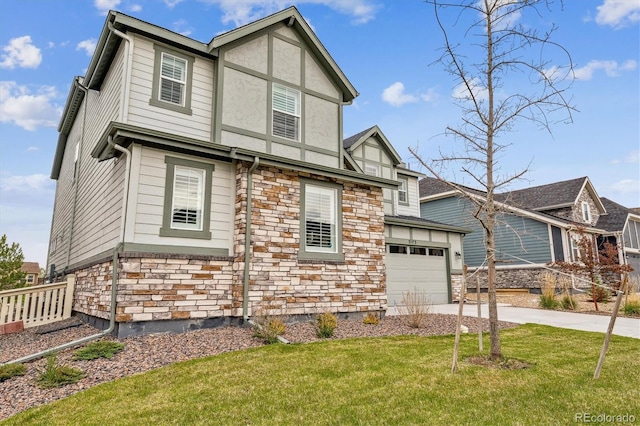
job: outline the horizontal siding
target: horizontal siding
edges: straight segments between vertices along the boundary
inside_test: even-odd
[[[175,157],[180,155],[142,146],[139,168],[140,172],[136,189],[137,203],[135,207],[135,216],[133,243],[144,244],[184,246],[227,249],[232,253],[233,243],[235,196],[235,173],[231,163],[208,160],[191,157],[183,157],[199,161],[212,163],[216,166],[212,176],[212,186],[210,230],[212,235],[211,240],[207,240],[167,237],[160,237],[159,233],[162,226],[164,207],[164,198],[166,171],[165,156],[169,155]]]
[[[134,42],[134,51],[129,99],[128,122],[130,124],[192,138],[211,141],[212,104],[213,100],[213,62],[200,57],[195,58],[193,69],[191,100],[191,115],[181,113],[150,105],[149,101],[152,96],[153,74],[155,55],[154,44],[150,40],[136,35]]]
[[[503,253],[503,258],[508,264],[513,265],[531,263],[545,263],[551,261],[551,252],[547,224],[531,219],[512,215],[500,215],[496,227],[496,247],[499,253]],[[473,233],[464,236],[463,242],[465,263],[470,266],[480,266],[484,261],[486,252],[484,240],[484,231],[478,222],[472,216],[473,209],[470,203],[462,198],[451,197],[445,199],[423,202],[420,207],[421,217],[432,220],[471,229]],[[523,261],[504,255],[508,254],[523,259]]]
[[[418,194],[418,179],[411,177],[407,177],[408,181],[408,185],[407,192],[409,204],[408,206],[398,202],[398,214],[419,217],[420,215],[419,203]],[[398,197],[397,193],[398,191],[396,189],[395,194],[396,201]]]

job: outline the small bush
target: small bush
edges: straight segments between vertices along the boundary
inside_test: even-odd
[[[99,358],[111,359],[115,354],[123,350],[124,345],[115,341],[97,341],[90,344],[83,348],[76,351],[74,357],[75,360],[93,360]]]
[[[268,344],[273,344],[278,342],[278,337],[284,334],[286,330],[286,326],[283,319],[267,316],[256,317],[254,329],[254,337],[257,337],[263,340]]]
[[[77,382],[79,380],[84,376],[84,371],[64,365],[57,365],[57,355],[51,355],[47,357],[47,364],[44,370],[40,371],[40,373],[37,382],[42,388],[49,388],[58,387]]]
[[[611,292],[605,288],[600,286],[593,285],[588,293],[590,299],[588,300],[597,303],[605,303],[610,301],[611,296]]]
[[[426,294],[415,289],[413,291],[403,292],[401,313],[402,313],[401,319],[404,324],[412,328],[418,328],[422,327],[426,320],[430,311],[431,303]]]
[[[337,326],[337,317],[330,312],[326,312],[319,315],[316,320],[315,328],[317,336],[321,338],[327,338],[332,337]]]
[[[371,312],[364,317],[363,322],[364,324],[371,325],[376,325],[379,323],[379,319],[377,315]]]
[[[571,296],[567,294],[565,294],[562,298],[560,302],[560,305],[562,309],[569,310],[575,310],[577,306],[577,302],[574,297]]]
[[[541,308],[546,309],[556,309],[560,304],[560,302],[556,299],[555,295],[550,296],[542,294],[540,297],[539,304]]]
[[[554,274],[550,273],[545,273],[542,278],[543,280],[541,284],[541,294],[539,304],[541,308],[546,309],[555,309],[559,306],[559,302],[556,298],[556,278]]]
[[[640,315],[640,300],[628,300],[625,304],[623,308],[623,311],[625,315]]]
[[[0,366],[0,383],[10,379],[10,378],[18,376],[23,376],[26,371],[26,367],[22,364],[7,364]]]

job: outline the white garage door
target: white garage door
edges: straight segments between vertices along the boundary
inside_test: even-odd
[[[449,297],[445,253],[443,249],[424,247],[420,247],[396,245],[389,245],[386,256],[387,262],[387,284],[388,306],[390,307],[402,305],[403,292],[416,290],[424,292],[432,304],[445,304],[449,302]]]

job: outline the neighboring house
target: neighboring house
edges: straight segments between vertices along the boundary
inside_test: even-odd
[[[384,310],[398,299],[394,292],[412,285],[431,291],[435,300],[449,302],[456,273],[461,272],[462,229],[419,219],[417,180],[421,175],[404,168],[397,153],[376,126],[342,142],[343,106],[351,103],[358,94],[297,10],[292,7],[202,43],[117,12],[110,11],[84,78],[74,79],[59,127],[59,138],[51,176],[57,182],[47,270],[59,275],[76,273],[74,310],[89,321],[104,326],[111,316],[111,288],[117,288],[115,314],[118,335],[208,327],[246,319],[261,310],[292,315],[307,315],[328,310],[346,316]],[[407,277],[406,266],[426,265]]]
[[[40,267],[38,262],[23,262],[22,264],[21,271],[26,273],[25,278],[25,282],[27,286],[38,285],[39,281]]]
[[[622,232],[623,221],[610,229],[603,225],[609,216],[608,209],[587,177],[574,179],[495,195],[495,199],[500,212],[496,229],[497,287],[539,289],[540,275],[546,271],[542,268],[551,262],[580,260],[577,228],[583,228],[586,233],[602,238],[608,236],[615,239],[616,234]],[[486,255],[483,230],[473,216],[474,210],[473,204],[448,185],[433,178],[425,178],[420,181],[421,216],[435,220],[470,228],[474,231],[464,238],[464,261],[471,268],[483,267]],[[475,198],[483,200],[485,195],[482,191],[470,190]],[[633,222],[624,230],[629,234],[637,222]],[[638,253],[636,246],[630,246],[628,253]],[[629,216],[633,221],[638,215]]]
[[[622,247],[624,262],[629,265],[634,269],[629,275],[636,281],[640,281],[640,214],[634,209],[627,208],[606,198],[600,198],[607,211],[607,215],[600,216],[596,226],[607,231],[600,239],[601,245],[605,240],[614,243],[621,240],[622,242],[619,247]]]

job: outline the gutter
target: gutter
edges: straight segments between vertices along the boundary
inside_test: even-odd
[[[128,119],[129,95],[131,78],[131,70],[133,59],[133,48],[134,42],[131,37],[120,31],[115,28],[109,19],[107,22],[108,29],[113,33],[127,42],[127,52],[125,56],[125,62],[123,67],[124,81],[122,85],[122,89],[120,111],[121,120],[123,123],[127,123]]]
[[[118,257],[118,254],[124,243],[118,243],[113,252],[112,281],[111,298],[110,319],[109,326],[107,329],[95,334],[61,345],[36,353],[7,362],[1,365],[22,363],[34,360],[65,349],[76,347],[89,342],[108,335],[114,331],[115,327],[116,302],[117,296]]]

